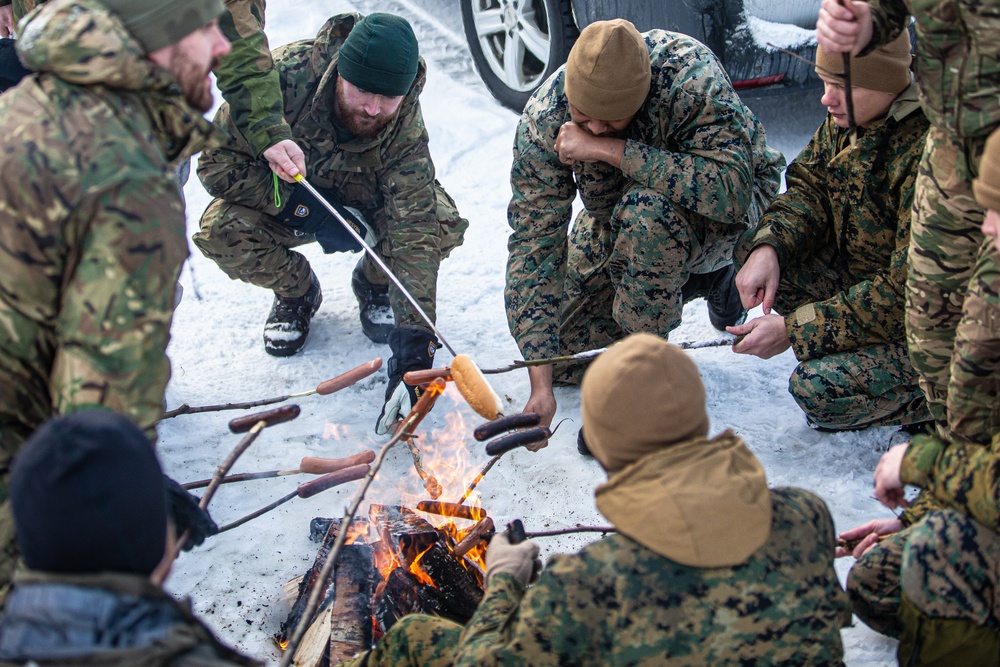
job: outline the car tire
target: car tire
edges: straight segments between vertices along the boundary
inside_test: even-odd
[[[504,106],[520,113],[535,89],[563,64],[578,33],[573,17],[570,0],[461,0],[461,6],[464,30],[474,63],[482,79],[493,96]]]

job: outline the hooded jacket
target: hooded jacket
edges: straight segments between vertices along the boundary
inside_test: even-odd
[[[172,75],[146,59],[119,19],[94,0],[53,0],[26,17],[17,46],[20,57],[34,73],[0,98],[4,168],[0,174],[0,251],[5,269],[0,275],[0,471],[5,472],[9,458],[23,439],[49,416],[100,405],[125,414],[154,437],[170,369],[166,353],[178,274],[187,255],[183,204],[174,176],[174,166],[205,146],[214,131],[210,123],[186,102]]]

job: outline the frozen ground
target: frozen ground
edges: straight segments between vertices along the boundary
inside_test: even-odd
[[[520,357],[506,326],[502,296],[507,234],[508,173],[516,116],[494,102],[473,72],[461,34],[457,2],[438,3],[425,0],[300,1],[268,4],[268,34],[273,46],[312,36],[329,15],[345,10],[397,12],[413,21],[430,74],[421,100],[439,178],[471,223],[465,242],[443,265],[439,280],[439,328],[458,352],[468,352],[482,367],[498,366]],[[304,352],[287,360],[265,355],[260,332],[272,298],[265,290],[232,281],[194,249],[181,279],[186,292],[175,316],[170,354],[174,374],[167,393],[168,407],[242,401],[313,389],[318,383],[377,356],[388,358],[389,348],[372,344],[361,333],[349,280],[357,256],[328,256],[308,247],[308,255],[322,283],[325,299]],[[871,495],[872,472],[892,428],[831,435],[810,430],[785,387],[795,361],[790,352],[766,362],[718,348],[693,351],[706,385],[713,433],[730,426],[742,435],[766,467],[771,485],[799,485],[825,498],[840,530],[889,513]],[[180,558],[168,586],[174,593],[192,596],[196,610],[231,645],[273,664],[279,657],[271,639],[287,612],[280,586],[309,567],[317,546],[306,538],[311,517],[341,515],[357,487],[353,483],[307,500],[296,499]],[[505,456],[480,484],[481,502],[499,524],[521,517],[529,530],[606,523],[594,507],[592,489],[604,478],[597,463],[579,457],[574,440],[580,423],[578,390],[560,389],[558,419],[571,419],[538,454],[518,450]],[[302,415],[295,421],[266,430],[237,464],[234,472],[294,468],[303,456],[341,457],[383,444],[373,431],[384,391],[384,371],[338,394],[301,398]],[[180,416],[161,424],[159,453],[169,474],[182,481],[205,478],[239,440],[225,427],[233,412]],[[446,485],[445,500],[459,496],[464,483],[488,458],[470,432],[481,420],[450,389],[423,425],[424,441],[453,453],[430,469]],[[814,94],[751,101],[773,144],[790,159],[805,145],[825,113]],[[212,515],[221,525],[288,493],[304,478],[287,477],[223,486],[211,504]],[[405,446],[392,450],[365,502],[413,503],[425,497]],[[894,643],[858,625],[843,632],[849,666],[893,664]],[[701,300],[685,308],[684,324],[671,338],[676,341],[716,338]],[[511,412],[519,410],[529,394],[526,372],[490,376]],[[194,177],[187,185],[190,233],[209,199]],[[543,555],[576,550],[592,537],[539,539]],[[842,579],[851,562],[842,559],[837,566]],[[436,365],[446,365],[450,356],[442,350]]]

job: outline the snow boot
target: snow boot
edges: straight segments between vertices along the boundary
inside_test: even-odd
[[[393,313],[390,305],[388,285],[375,285],[366,278],[364,272],[364,258],[362,257],[357,264],[352,273],[352,289],[358,301],[360,321],[363,333],[373,342],[379,344],[386,344],[395,326]]]
[[[715,271],[701,274],[691,274],[682,288],[682,298],[684,303],[702,296],[707,300],[709,318],[712,325],[717,330],[724,331],[726,326],[732,326],[744,323],[747,312],[743,307],[735,283],[736,270],[732,263]]]
[[[309,332],[311,320],[322,303],[322,293],[317,277],[311,273],[309,290],[301,297],[283,297],[276,294],[268,317],[265,324],[263,334],[265,350],[269,355],[282,357],[293,355],[303,347]]]
[[[584,438],[583,432],[582,428],[578,431],[577,442],[577,448],[579,453],[585,457],[593,458],[593,455],[586,442]]]

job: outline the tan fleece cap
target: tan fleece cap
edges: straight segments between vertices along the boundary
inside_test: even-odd
[[[979,166],[979,176],[973,180],[972,187],[976,201],[985,208],[1000,211],[1000,130],[995,130],[988,139]]]
[[[623,19],[593,22],[583,30],[571,50],[567,61],[565,79],[565,92],[570,104],[589,117],[606,121],[622,120],[633,116],[643,105],[651,85],[651,72],[649,54],[645,41],[632,23]]]
[[[707,435],[709,423],[705,405],[706,397],[705,390],[696,365],[681,349],[652,334],[633,334],[608,349],[591,364],[582,381],[581,396],[584,438],[594,455],[607,471],[617,471],[644,456],[677,442]]]
[[[853,57],[850,62],[852,87],[859,87],[896,94],[901,92],[911,83],[910,66],[912,58],[908,31],[904,30],[895,40],[882,46],[863,57]],[[818,46],[816,53],[816,69],[817,73],[840,78],[844,71],[843,55],[826,51],[822,46]]]

